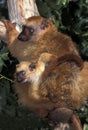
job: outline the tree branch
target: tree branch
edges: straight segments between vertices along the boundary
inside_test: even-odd
[[[20,26],[24,21],[24,19],[32,16],[36,16],[40,14],[39,13],[36,5],[35,0],[8,0],[7,2],[9,14],[9,17],[11,22],[15,22],[19,24]]]
[[[4,24],[0,21],[0,39],[4,41],[6,41],[6,29]]]

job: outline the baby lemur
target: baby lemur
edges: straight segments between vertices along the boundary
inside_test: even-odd
[[[74,110],[80,108],[86,96],[84,95],[87,93],[88,87],[87,79],[88,77],[88,69],[85,63],[85,69],[87,70],[86,74],[82,69],[81,73],[79,67],[77,67],[73,60],[69,56],[65,61],[63,57],[62,59],[54,55],[49,53],[42,53],[39,58],[37,62],[33,63],[27,61],[19,62],[21,63],[17,65],[16,74],[16,82],[17,80],[16,90],[18,94],[20,102],[30,108],[34,111],[40,116],[42,117],[46,116],[49,112],[56,108],[64,108],[62,107],[68,108]],[[86,79],[83,79],[82,75],[84,72],[84,77],[86,77]],[[53,69],[53,65],[54,63],[55,67]],[[49,71],[49,68],[52,68],[52,70],[50,69]],[[67,63],[67,67],[66,65]]]

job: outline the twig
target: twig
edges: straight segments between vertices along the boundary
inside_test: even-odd
[[[3,79],[5,79],[13,83],[14,83],[14,81],[6,77],[1,74],[0,75],[0,80]]]

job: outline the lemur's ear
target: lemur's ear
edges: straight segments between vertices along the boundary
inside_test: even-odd
[[[1,20],[5,25],[7,32],[13,29],[15,29],[16,25],[16,23],[12,23],[8,20],[5,19]]]
[[[43,30],[45,30],[49,25],[49,20],[48,19],[44,19],[41,24],[40,28]]]

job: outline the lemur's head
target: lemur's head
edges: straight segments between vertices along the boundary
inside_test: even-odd
[[[33,61],[33,63],[26,61],[20,62],[16,67],[16,72],[15,77],[16,75],[16,81],[20,83],[30,82],[31,83],[39,83],[42,77],[43,73],[46,69],[47,67],[48,69],[49,65],[53,60],[56,56],[49,53],[42,53],[39,58],[37,62],[35,64]]]
[[[44,70],[44,66],[40,61],[40,64],[32,63],[25,61],[26,62],[22,61],[24,62],[19,62],[21,63],[16,66],[16,71],[15,78],[16,76],[16,81],[20,83],[31,82],[29,83],[36,82],[40,79],[40,78],[42,74],[42,73]]]
[[[23,28],[21,33],[19,34],[18,39],[22,41],[30,41],[37,40],[41,37],[45,35],[44,34],[50,30],[51,28],[52,30],[51,26],[55,28],[56,30],[56,28],[52,21],[48,19],[44,18],[40,16],[34,16],[32,17],[31,17],[26,20],[24,21],[26,21],[24,26],[23,24]]]

